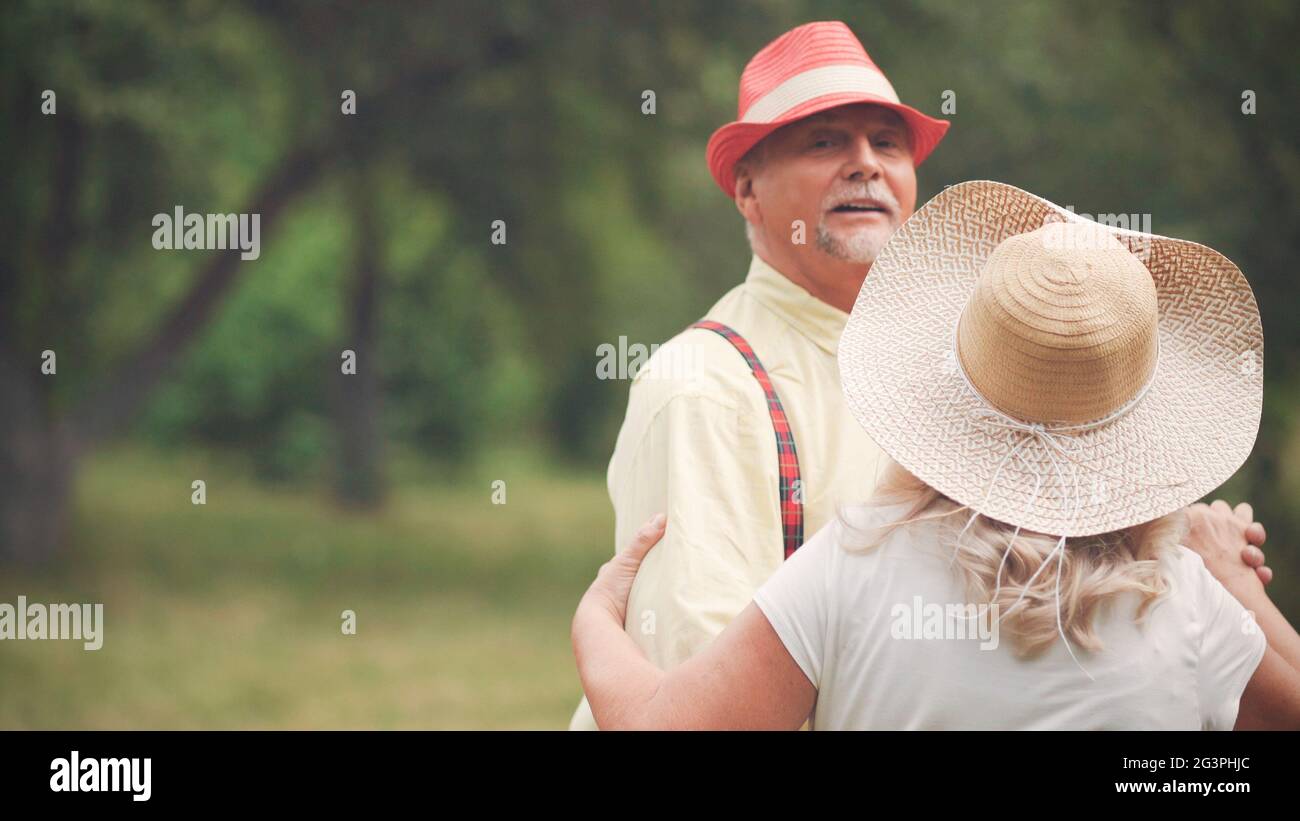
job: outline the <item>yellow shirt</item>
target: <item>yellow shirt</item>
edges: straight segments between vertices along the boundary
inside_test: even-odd
[[[607,482],[616,517],[615,551],[626,548],[636,530],[658,511],[668,515],[667,533],[642,564],[629,597],[626,628],[647,658],[664,670],[676,665],[707,645],[749,602],[784,559],[775,434],[762,389],[739,352],[726,339],[707,329],[688,329],[661,346],[633,379],[627,411],[608,470]],[[789,419],[800,466],[805,541],[835,517],[837,505],[864,501],[874,488],[882,453],[851,415],[842,395],[836,353],[848,314],[817,299],[754,255],[746,280],[723,296],[705,316],[731,327],[747,340],[766,369]],[[597,729],[585,697],[571,720],[570,729]]]

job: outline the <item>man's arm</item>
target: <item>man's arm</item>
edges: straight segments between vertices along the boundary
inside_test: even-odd
[[[683,662],[711,642],[746,606],[759,586],[780,566],[783,557],[775,446],[768,419],[758,418],[743,397],[688,394],[671,397],[659,410],[625,461],[611,466],[610,490],[616,513],[616,543],[629,544],[639,526],[657,512],[664,511],[672,524],[661,543],[647,558],[628,599],[627,629],[649,660],[665,670]]]
[[[639,525],[660,511],[672,514],[674,523],[639,579],[628,610],[627,632],[648,659],[663,669],[682,662],[711,641],[742,610],[756,590],[782,563],[782,550],[775,443],[761,389],[732,347],[724,340],[708,331],[689,331],[663,346],[639,373],[630,392],[628,408],[609,467],[608,486],[616,517],[615,549],[628,545]],[[598,729],[585,696],[568,725],[573,731]],[[690,362],[692,372],[674,374],[659,367],[665,354],[667,362]]]
[[[628,610],[626,630],[649,661],[665,669],[682,662],[713,640],[749,601],[756,589],[779,567],[783,559],[775,439],[761,388],[730,343],[707,330],[690,330],[667,342],[638,373],[630,391],[628,407],[609,466],[608,486],[615,513],[615,550],[630,544],[637,528],[657,512],[669,513],[674,523],[637,581]],[[598,730],[585,695],[568,725],[571,730]]]

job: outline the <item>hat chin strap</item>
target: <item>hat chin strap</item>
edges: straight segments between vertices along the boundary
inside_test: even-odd
[[[1129,413],[1145,396],[1154,382],[1160,365],[1160,346],[1158,333],[1156,339],[1156,362],[1149,377],[1140,390],[1129,400],[1102,418],[1078,424],[1048,426],[1039,422],[1028,422],[1011,416],[996,408],[973,384],[963,366],[957,348],[959,320],[953,327],[951,356],[965,385],[981,404],[971,415],[974,421],[988,429],[1008,431],[1011,438],[1020,440],[1010,448],[997,465],[980,506],[988,502],[1002,470],[1011,459],[1019,455],[1025,444],[1036,440],[1042,443],[1051,462],[1059,487],[1067,487],[1062,460],[1070,465],[1073,480],[1072,487],[1070,519],[1076,518],[1082,506],[1078,463],[1072,457],[1078,453],[1081,443],[1076,434],[1102,427]],[[1058,562],[1055,590],[1058,632],[1071,658],[1090,680],[1096,680],[1077,658],[1063,630],[1060,601],[1060,587],[1067,537],[1062,535],[1037,569],[1026,582],[1014,604],[998,617],[999,623],[1023,601],[1029,587],[1054,557]],[[1028,460],[1021,456],[1022,463],[1035,474],[1035,485],[1022,510],[1022,519],[1038,499],[1044,478]],[[1017,525],[999,564],[993,598],[995,603],[1001,587],[1002,573],[1008,556],[1022,528]],[[980,514],[973,506],[971,515],[957,537],[950,565],[954,562],[959,551],[961,538]]]

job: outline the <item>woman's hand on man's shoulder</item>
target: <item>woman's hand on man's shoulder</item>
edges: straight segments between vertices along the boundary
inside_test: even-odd
[[[1198,503],[1189,506],[1186,510],[1189,528],[1184,544],[1201,556],[1211,574],[1230,590],[1235,584],[1249,583],[1256,579],[1262,586],[1272,580],[1272,570],[1265,565],[1265,556],[1260,548],[1265,538],[1263,526],[1253,520],[1253,510],[1249,504],[1244,502],[1233,508],[1224,500],[1216,500],[1210,504]]]

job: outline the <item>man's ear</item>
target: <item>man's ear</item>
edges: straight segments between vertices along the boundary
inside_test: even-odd
[[[761,224],[761,218],[757,199],[754,189],[754,181],[750,170],[743,164],[738,164],[735,170],[735,190],[734,199],[737,209],[746,220],[753,223]]]

